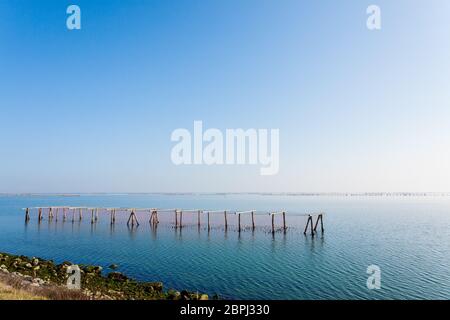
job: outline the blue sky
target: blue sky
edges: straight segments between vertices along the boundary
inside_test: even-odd
[[[210,192],[235,191],[290,192],[437,191],[450,191],[450,26],[448,1],[267,1],[263,0],[229,1],[22,1],[0,0],[0,192]],[[193,120],[202,120],[205,128],[280,128],[280,172],[273,176],[259,176],[259,166],[175,166],[170,160],[171,132],[179,127],[192,130]],[[382,17],[382,30],[370,32],[366,27],[366,7],[371,4],[380,5]],[[66,27],[66,7],[71,4],[79,4],[82,14],[82,30],[69,31]]]

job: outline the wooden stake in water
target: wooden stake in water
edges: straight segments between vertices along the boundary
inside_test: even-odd
[[[254,212],[255,211],[251,211],[252,225],[252,229],[254,232],[255,228],[254,213]]]
[[[224,211],[224,218],[225,226],[225,230],[227,230],[227,225],[228,227],[227,220],[227,211]]]
[[[208,229],[209,232],[210,230],[210,213],[208,210],[207,215]]]
[[[273,212],[271,215],[272,220],[271,218],[272,222],[272,232],[274,235],[275,231],[274,220],[274,216],[275,216]]]

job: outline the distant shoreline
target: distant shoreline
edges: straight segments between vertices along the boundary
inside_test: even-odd
[[[337,192],[279,192],[281,193],[273,192],[175,192],[171,193],[163,192],[156,192],[142,193],[138,192],[124,193],[104,193],[98,192],[100,193],[0,193],[0,197],[10,197],[14,196],[25,197],[54,196],[52,197],[70,197],[93,196],[119,196],[142,195],[152,195],[175,196],[217,196],[240,195],[274,196],[300,196],[319,197],[323,196],[344,197],[446,197],[450,196],[450,192],[358,192],[355,193],[351,192],[345,192],[341,193]]]

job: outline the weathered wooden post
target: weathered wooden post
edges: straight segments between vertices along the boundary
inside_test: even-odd
[[[55,219],[56,217],[56,223],[58,221],[59,209],[59,208],[60,207],[56,208]]]
[[[183,212],[184,211],[180,210],[180,228],[182,228],[182,222]]]
[[[282,214],[283,218],[283,228],[285,232],[286,230],[286,224],[285,213],[283,210]]]
[[[48,219],[51,220],[53,219],[53,209],[54,208],[50,207],[48,213]]]
[[[175,228],[178,228],[178,213],[176,208],[175,211]]]
[[[134,219],[137,226],[141,225],[139,223],[136,215],[134,211],[133,213]]]
[[[251,211],[252,225],[252,229],[254,232],[255,228],[254,213],[254,212],[255,211]]]
[[[81,221],[83,217],[83,209],[81,208],[79,208],[79,220]]]
[[[238,232],[241,232],[241,215],[242,214],[238,213]]]
[[[95,222],[99,221],[98,220],[98,214],[99,210],[100,209],[96,208],[95,215]]]
[[[112,209],[111,210],[111,215],[110,220],[111,218],[110,223],[111,225],[115,224],[116,214],[116,209],[114,208]]]
[[[210,213],[208,210],[207,215],[208,229],[209,232],[210,230]]]
[[[276,233],[275,232],[274,218],[275,214],[273,213],[271,214],[272,226],[272,234]]]
[[[225,209],[224,214],[225,228],[225,232],[227,229],[227,225],[228,227],[227,220],[227,212]]]
[[[72,209],[72,223],[76,222],[75,221],[75,209]]]
[[[201,210],[198,210],[197,215],[198,228],[200,228],[201,222],[200,218],[200,214]]]
[[[41,222],[42,218],[42,208],[39,208],[38,211],[38,222]]]
[[[30,208],[26,208],[25,215],[25,221],[28,222],[30,220],[29,209]]]
[[[63,222],[65,222],[67,218],[67,210],[66,212],[67,208],[63,208]]]
[[[316,221],[314,228],[314,231],[316,231],[318,225],[319,219],[321,223],[321,232],[323,232],[324,231],[323,226],[323,215],[321,214],[319,214]]]
[[[131,224],[133,227],[136,223],[137,226],[139,226],[139,223],[135,215],[134,208],[131,212],[131,213],[127,222],[127,225],[129,225],[131,220]]]
[[[94,209],[91,209],[91,224],[94,224]]]
[[[308,215],[308,218],[306,226],[304,232],[305,235],[308,229],[308,226],[311,225],[310,227],[311,229],[311,235],[314,235],[314,230],[312,216],[310,215]]]

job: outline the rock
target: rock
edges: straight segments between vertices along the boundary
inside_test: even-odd
[[[119,267],[118,266],[117,264],[111,264],[109,267],[110,269],[115,270]]]
[[[100,266],[96,266],[95,268],[94,266],[94,271],[97,273],[102,273],[100,272],[104,269]]]
[[[32,269],[36,271],[40,269],[40,266],[38,265],[34,267],[34,268]]]
[[[163,283],[161,282],[151,282],[143,284],[143,285],[147,287],[151,287],[154,291],[161,292],[162,292],[163,288]]]
[[[209,298],[207,294],[201,294],[200,297],[199,301],[200,300],[209,300]]]
[[[31,263],[26,263],[25,266],[27,268],[32,268],[33,267]]]
[[[45,281],[39,278],[35,278],[31,281],[33,281],[33,283],[37,283],[37,284],[41,285],[45,284]]]
[[[0,267],[0,269],[7,269],[6,265],[2,264]]]
[[[33,266],[37,266],[39,263],[39,259],[35,258],[32,259],[32,264]]]
[[[190,295],[186,290],[183,290],[182,292],[181,290],[180,297],[183,301],[184,300],[190,300]]]
[[[83,266],[82,269],[85,273],[97,273],[99,274],[104,269],[100,266]]]
[[[128,277],[119,272],[110,272],[107,277],[112,280],[120,281],[124,281],[128,280]]]

